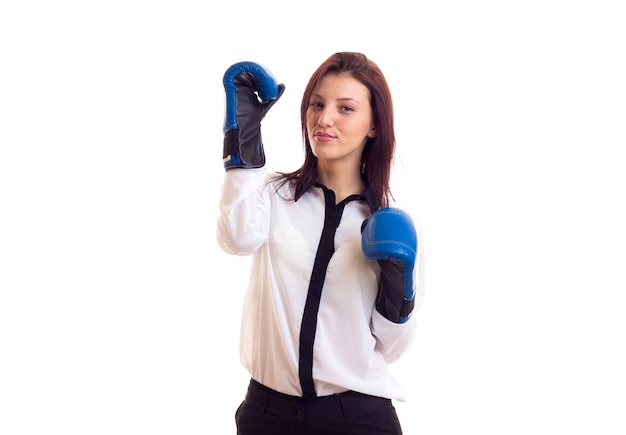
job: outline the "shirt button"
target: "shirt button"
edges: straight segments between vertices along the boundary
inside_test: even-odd
[[[298,404],[297,406],[296,404],[296,416],[297,420],[301,422],[304,421],[305,415],[305,411],[303,407],[303,406]]]

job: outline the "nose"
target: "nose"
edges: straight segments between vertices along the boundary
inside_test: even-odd
[[[333,119],[329,109],[328,108],[324,108],[318,112],[318,121],[317,119],[318,124],[322,127],[328,127],[332,125]]]

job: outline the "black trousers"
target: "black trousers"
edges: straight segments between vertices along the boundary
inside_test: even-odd
[[[251,379],[245,399],[238,408],[235,415],[238,435],[403,435],[396,411],[391,400],[350,391],[344,393],[307,399],[281,394]]]

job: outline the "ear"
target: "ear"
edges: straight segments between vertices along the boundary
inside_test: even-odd
[[[375,127],[372,127],[368,133],[367,132],[367,137],[372,138],[376,137],[377,135],[377,133]]]

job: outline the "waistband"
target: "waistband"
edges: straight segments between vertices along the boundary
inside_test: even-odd
[[[326,396],[321,396],[313,398],[305,398],[283,394],[261,384],[252,378],[246,394],[245,402],[259,412],[283,416],[293,416],[302,421],[306,417],[329,419],[340,418],[351,418],[369,414],[382,407],[391,406],[391,400],[352,391]]]

